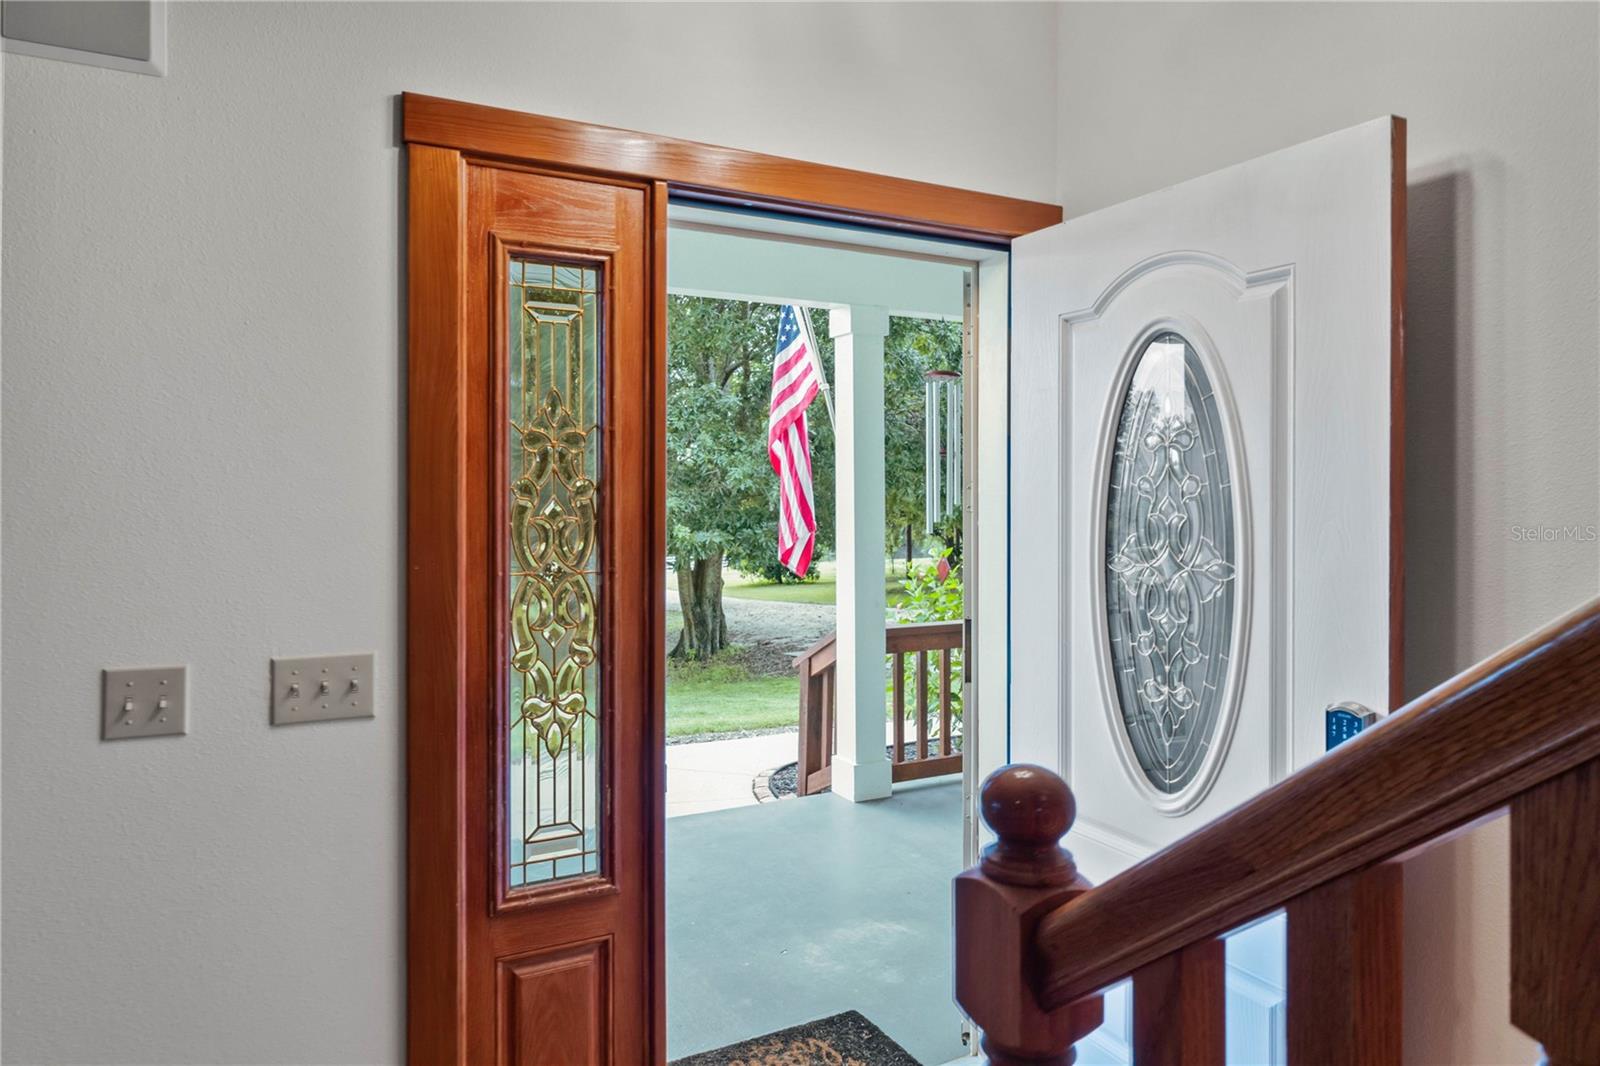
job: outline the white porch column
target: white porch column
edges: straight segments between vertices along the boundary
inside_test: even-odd
[[[891,794],[891,767],[885,756],[886,669],[884,561],[885,557],[884,344],[889,316],[883,306],[856,306],[830,311],[830,334],[834,340],[836,423],[836,547],[838,572],[837,599],[836,750],[832,763],[832,789],[837,795],[855,801],[885,798]]]

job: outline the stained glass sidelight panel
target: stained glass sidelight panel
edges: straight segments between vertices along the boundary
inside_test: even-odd
[[[589,266],[513,258],[509,265],[508,321],[509,423],[509,655],[507,715],[508,885],[511,889],[599,872],[601,848],[599,672],[597,662],[599,583],[598,506],[601,466],[599,421],[601,372],[599,271]]]
[[[1123,727],[1134,757],[1156,791],[1178,794],[1196,778],[1218,736],[1231,654],[1235,605],[1236,549],[1233,481],[1215,391],[1193,347],[1178,333],[1165,332],[1153,337],[1139,354],[1122,405],[1109,473],[1105,576],[1110,659]]]

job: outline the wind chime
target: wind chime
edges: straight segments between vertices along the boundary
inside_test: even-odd
[[[925,391],[925,535],[932,536],[939,524],[952,514],[959,514],[962,506],[962,448],[961,441],[962,391],[960,373],[952,371],[930,371],[924,375]]]

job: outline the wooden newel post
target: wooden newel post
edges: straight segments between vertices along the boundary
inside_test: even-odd
[[[1054,1010],[1043,1010],[1035,994],[1033,938],[1043,915],[1091,887],[1078,873],[1071,855],[1058,844],[1075,819],[1075,802],[1065,782],[1047,768],[1018,763],[996,771],[982,785],[981,807],[985,821],[999,839],[985,850],[980,865],[955,878],[955,961],[957,1001],[983,1032],[982,1048],[991,1066],[1066,1066],[1075,1060],[1074,1044],[1100,1025],[1104,1011],[1099,995]]]

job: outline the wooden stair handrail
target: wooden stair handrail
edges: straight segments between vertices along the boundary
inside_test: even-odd
[[[1431,691],[1352,741],[1122,874],[1054,908],[1039,921],[1033,939],[1032,989],[1046,1010],[1083,1000],[1148,964],[1271,912],[1301,894],[1347,874],[1398,856],[1505,807],[1515,797],[1600,756],[1600,599],[1596,599]]]

